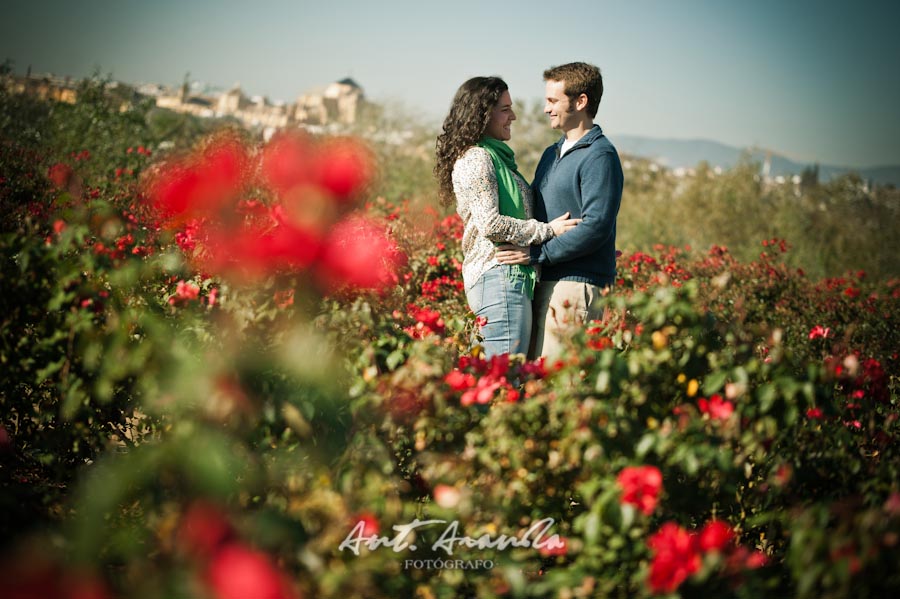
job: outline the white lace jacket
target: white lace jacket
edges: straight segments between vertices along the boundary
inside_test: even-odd
[[[464,227],[462,246],[464,256],[462,273],[466,290],[470,289],[487,270],[498,264],[494,258],[495,244],[507,242],[522,246],[526,246],[550,240],[554,235],[551,225],[533,219],[533,197],[530,187],[521,177],[514,176],[522,194],[527,220],[518,219],[500,214],[497,179],[490,155],[485,149],[476,146],[467,150],[455,163],[452,175],[452,181],[457,210],[463,221]]]

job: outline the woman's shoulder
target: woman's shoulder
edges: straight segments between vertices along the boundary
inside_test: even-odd
[[[456,161],[455,165],[490,162],[490,155],[485,148],[478,146],[472,146],[465,151]]]
[[[475,173],[483,173],[492,166],[490,155],[485,148],[477,146],[472,146],[465,151],[457,160],[454,164],[453,172],[454,176],[469,175]]]

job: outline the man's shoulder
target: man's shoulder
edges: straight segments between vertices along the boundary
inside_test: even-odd
[[[604,162],[608,163],[621,164],[620,158],[617,150],[613,144],[606,136],[602,136],[593,141],[586,149],[583,162]]]
[[[609,153],[619,155],[612,141],[604,134],[600,131],[591,141],[589,146],[591,150],[597,153]]]

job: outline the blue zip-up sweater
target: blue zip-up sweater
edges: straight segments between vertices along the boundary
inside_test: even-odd
[[[614,284],[616,277],[616,220],[621,201],[623,178],[621,163],[616,149],[604,135],[599,125],[595,125],[561,158],[560,149],[564,138],[546,149],[537,167],[533,183],[536,219],[547,222],[569,211],[571,217],[584,219],[576,227],[539,245],[531,245],[531,263],[541,265],[541,281],[574,281],[588,283],[602,287]]]

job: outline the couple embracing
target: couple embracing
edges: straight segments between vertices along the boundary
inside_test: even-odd
[[[603,90],[601,72],[594,66],[579,61],[545,70],[545,108],[551,127],[563,133],[561,139],[544,151],[530,186],[518,171],[512,149],[505,143],[511,138],[511,123],[516,119],[507,85],[499,77],[474,77],[458,89],[437,140],[435,172],[444,201],[454,202],[464,224],[462,247],[464,255],[462,274],[470,310],[488,321],[482,328],[484,354],[523,353],[532,358],[559,355],[566,337],[577,327],[602,316],[594,300],[611,288],[616,279],[615,254],[616,222],[623,186],[623,175],[618,153],[594,121]]]

